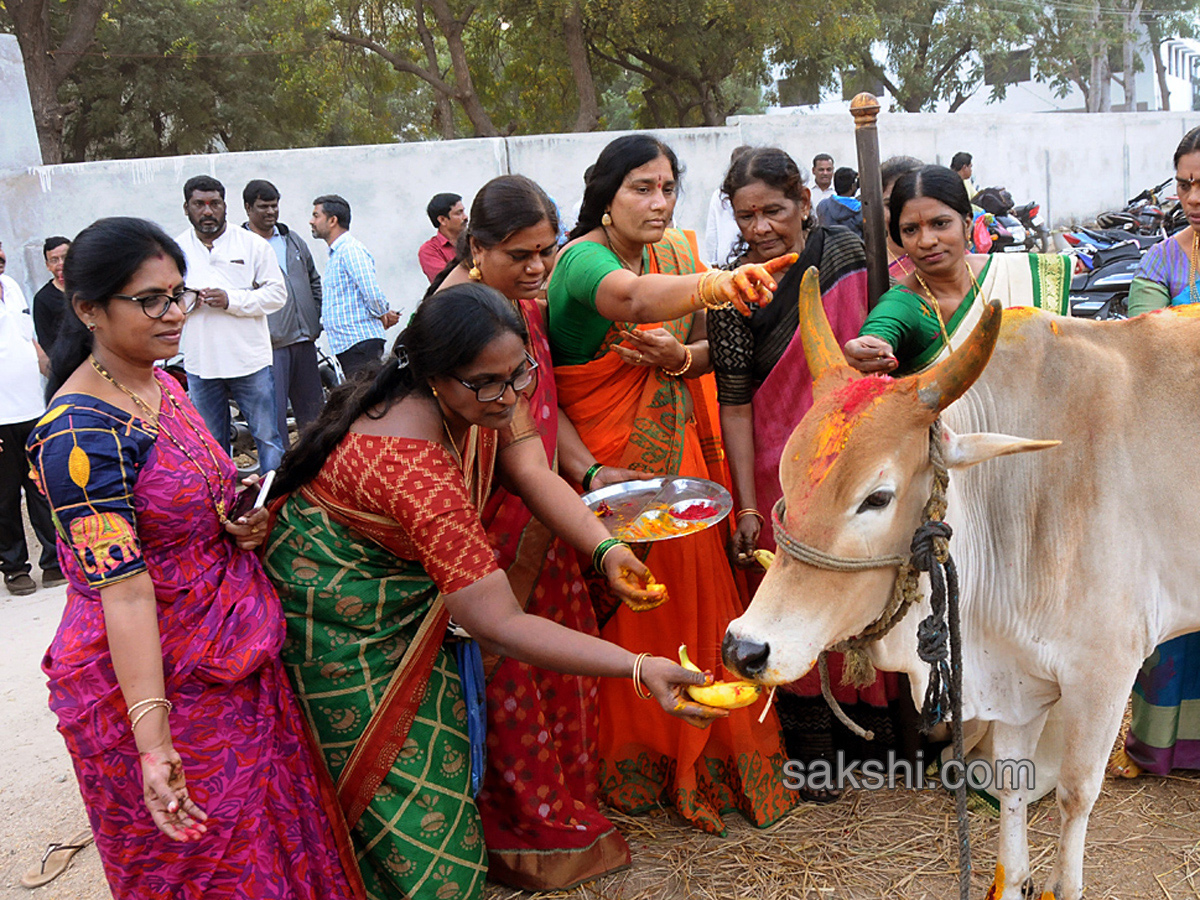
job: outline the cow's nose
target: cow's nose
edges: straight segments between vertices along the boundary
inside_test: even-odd
[[[736,637],[727,631],[722,646],[723,662],[728,669],[742,676],[753,678],[758,676],[765,670],[770,652],[769,643],[760,643]]]

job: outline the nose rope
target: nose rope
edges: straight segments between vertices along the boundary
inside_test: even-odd
[[[846,557],[828,553],[799,541],[783,524],[786,508],[783,498],[771,509],[777,546],[794,559],[820,569],[843,572],[856,572],[879,568],[899,567],[892,593],[879,616],[858,634],[828,649],[846,654],[845,682],[861,687],[873,681],[876,673],[863,648],[886,635],[922,595],[919,584],[920,571],[929,572],[931,584],[931,613],[918,625],[918,656],[932,668],[921,714],[921,729],[926,732],[951,713],[955,760],[962,764],[965,756],[962,715],[962,658],[957,569],[949,551],[950,527],[943,521],[947,506],[948,471],[942,450],[940,418],[929,427],[929,454],[933,477],[930,496],[923,509],[922,520],[912,539],[909,556]],[[960,900],[968,900],[971,868],[965,778],[955,791],[956,816],[958,821]],[[875,736],[849,719],[832,693],[825,650],[817,657],[823,696],[835,716],[855,734],[869,741]]]

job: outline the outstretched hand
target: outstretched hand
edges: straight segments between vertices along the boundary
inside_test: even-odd
[[[898,367],[898,361],[890,344],[878,337],[871,335],[865,335],[846,342],[843,351],[848,364],[858,371],[869,374],[890,372]]]
[[[685,692],[687,686],[712,684],[713,673],[690,671],[663,657],[649,657],[643,661],[640,672],[642,682],[664,710],[699,728],[707,728],[714,719],[723,718],[730,714],[727,710],[703,705],[691,700]]]
[[[765,263],[747,263],[728,272],[720,273],[725,277],[718,277],[712,288],[718,301],[732,304],[741,314],[749,316],[753,306],[770,304],[777,286],[775,275],[786,270],[799,259],[799,254],[791,253],[770,260]]]
[[[140,752],[144,796],[147,807],[157,827],[172,840],[183,842],[198,840],[206,831],[207,814],[189,797],[181,759],[169,741],[149,750]]]

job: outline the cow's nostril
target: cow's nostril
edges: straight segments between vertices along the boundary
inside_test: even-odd
[[[770,653],[769,643],[760,643],[736,637],[727,631],[723,641],[722,653],[725,666],[732,671],[743,676],[756,677],[765,670]]]

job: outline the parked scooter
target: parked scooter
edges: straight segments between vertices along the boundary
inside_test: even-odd
[[[1104,230],[1081,229],[1062,235],[1074,249],[1077,266],[1069,294],[1071,316],[1098,319],[1126,319],[1128,293],[1135,273],[1146,250],[1158,242],[1159,238],[1146,235],[1136,235],[1117,229]]]
[[[1117,230],[1136,235],[1161,237],[1170,236],[1187,224],[1186,215],[1179,204],[1177,196],[1169,196],[1165,193],[1175,180],[1171,178],[1154,187],[1145,189],[1129,201],[1123,209],[1110,211],[1100,214],[1096,220],[1097,228],[1103,230]]]
[[[1046,252],[1050,251],[1050,235],[1041,218],[1039,205],[1034,201],[1016,208],[1011,193],[1002,187],[989,187],[982,190],[972,198],[972,203],[990,217],[985,221],[993,242],[989,252],[1023,252],[1027,251]]]

